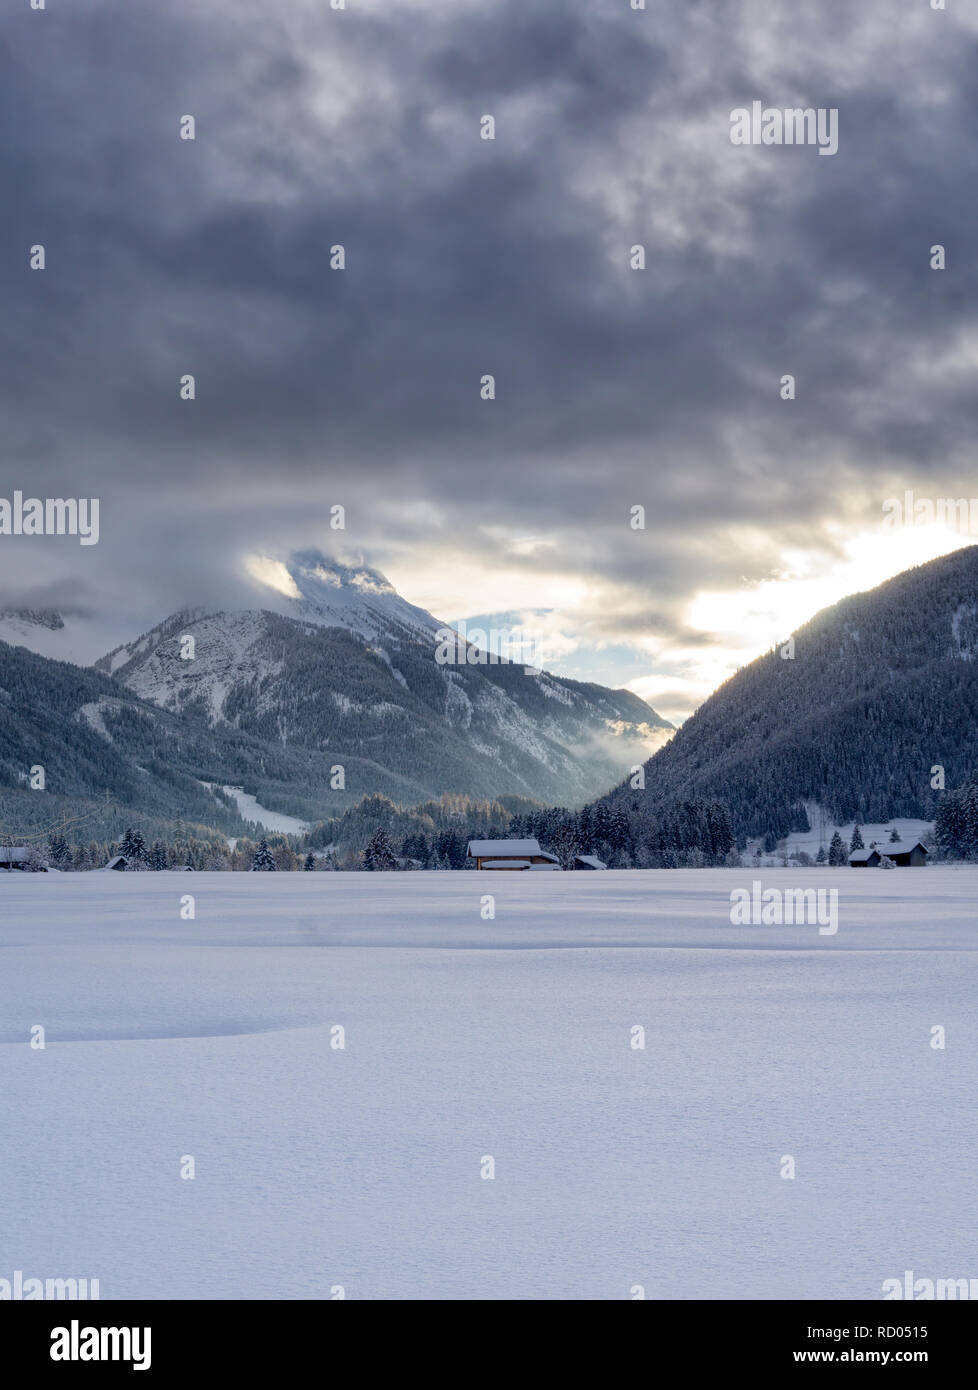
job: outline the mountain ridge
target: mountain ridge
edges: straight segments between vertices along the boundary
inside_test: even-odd
[[[534,802],[582,803],[640,761],[672,728],[635,694],[574,681],[504,661],[493,664],[459,639],[458,661],[438,662],[447,625],[403,599],[379,572],[361,564],[348,565],[307,549],[285,562],[264,560],[254,567],[258,604],[246,608],[188,607],[78,671],[94,672],[122,699],[116,705],[104,689],[66,711],[92,734],[111,743],[120,723],[144,720],[147,706],[169,715],[181,770],[218,785],[241,784],[268,809],[310,822],[342,814],[363,796],[382,795],[409,806],[451,793],[482,800],[510,794]],[[41,705],[63,710],[58,658],[45,655],[32,667]],[[34,622],[42,635],[59,632],[57,614],[31,613],[16,618],[20,626]],[[191,749],[200,749],[207,772],[194,766]],[[165,787],[160,804],[171,805]]]
[[[724,682],[644,766],[645,791],[622,784],[598,801],[639,811],[642,805],[686,796],[726,801],[741,836],[807,830],[806,800],[827,808],[837,824],[860,820],[880,822],[899,816],[933,819],[941,791],[931,786],[932,768],[942,767],[947,788],[963,782],[978,756],[978,546],[969,546],[903,572],[872,589],[849,596],[820,611],[794,633],[794,658],[783,659],[779,648],[763,655]]]
[[[285,562],[270,562],[266,571],[276,606],[229,610],[187,609],[94,663],[142,699],[287,745],[329,750],[339,764],[348,756],[365,757],[417,780],[421,799],[443,791],[477,795],[516,794],[533,799],[583,802],[645,756],[673,728],[634,693],[575,681],[480,653],[460,637],[452,660],[439,663],[449,626],[402,599],[378,571],[331,561],[309,550]],[[441,766],[441,785],[431,783],[431,768]],[[366,784],[364,795],[380,789]]]

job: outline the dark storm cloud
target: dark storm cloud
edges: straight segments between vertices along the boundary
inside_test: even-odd
[[[609,631],[635,633],[645,610],[680,631],[678,612],[692,590],[772,573],[783,545],[834,546],[825,520],[879,520],[881,499],[905,484],[960,491],[976,423],[974,297],[973,39],[960,16],[894,3],[687,3],[634,12],[626,5],[357,3],[340,12],[301,2],[147,6],[93,2],[5,16],[1,170],[6,212],[0,273],[6,370],[0,383],[6,425],[1,488],[103,498],[99,553],[70,559],[103,594],[119,587],[154,616],[220,589],[241,551],[321,539],[330,503],[347,505],[351,540],[370,557],[459,546],[490,577],[510,534],[552,536],[553,546],[522,558],[529,592],[540,576],[575,570],[616,588],[621,598],[599,615]],[[729,111],[752,102],[840,108],[840,152],[730,146]],[[198,400],[180,402],[176,384],[184,372],[197,376]],[[947,244],[949,271],[930,272],[927,248]],[[49,268],[29,272],[27,246],[45,243]],[[781,402],[777,382],[788,371],[798,379],[798,400]],[[7,564],[0,580],[9,589],[38,582]],[[196,142],[176,138],[183,113],[197,117]],[[646,245],[647,270],[628,270],[628,248]],[[496,375],[498,400],[479,401],[482,374]],[[628,530],[632,504],[647,507],[646,531]],[[346,246],[347,270],[329,271],[332,244]],[[497,118],[496,141],[478,139],[483,113]]]

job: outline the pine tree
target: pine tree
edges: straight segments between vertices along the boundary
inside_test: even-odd
[[[62,868],[70,861],[70,851],[67,841],[62,834],[52,833],[49,839],[49,860],[55,867]]]
[[[128,861],[139,862],[145,857],[146,849],[144,837],[140,831],[129,828],[125,833],[118,852],[124,856]]]
[[[849,847],[851,853],[865,848],[863,837],[858,823],[855,823]]]
[[[978,858],[978,781],[972,773],[972,779],[958,790],[962,803],[962,822],[963,838],[962,853],[969,858]]]
[[[266,839],[262,836],[252,861],[251,871],[276,871],[277,866]]]
[[[314,871],[315,869],[316,863],[314,854],[311,851],[306,854],[303,867],[304,871]]]
[[[614,850],[623,855],[630,851],[632,844],[632,835],[628,819],[623,810],[619,807],[612,815],[609,830],[609,842]]]
[[[900,839],[900,835],[894,826],[891,832],[890,839],[889,843],[898,843]]]
[[[364,852],[364,869],[368,871],[388,871],[396,869],[396,857],[387,832],[379,826],[374,832]]]
[[[824,845],[820,845],[819,850],[816,856],[816,864],[822,864],[826,863],[828,857]]]
[[[158,840],[154,842],[149,854],[149,865],[152,871],[165,871],[168,867],[168,860],[166,848],[162,841]]]
[[[723,802],[713,802],[707,808],[707,826],[710,839],[710,852],[716,864],[722,863],[735,845],[735,838],[730,822],[729,811]]]
[[[844,842],[838,830],[836,830],[833,835],[830,845],[829,852],[829,862],[830,866],[840,866],[847,863],[847,856]]]

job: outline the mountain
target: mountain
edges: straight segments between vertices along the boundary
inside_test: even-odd
[[[344,771],[345,787],[335,788],[329,775],[315,784],[306,776],[261,804],[313,819],[340,814],[364,795],[381,792],[406,805],[449,792],[485,799],[507,794],[577,805],[612,783],[671,733],[672,727],[633,693],[568,680],[510,662],[486,663],[461,640],[446,662],[445,624],[401,598],[381,573],[367,567],[342,565],[310,550],[266,567],[263,607],[232,611],[201,608],[175,614],[149,632],[103,657],[95,666],[138,698],[220,730],[233,730],[282,749],[313,751]]]
[[[907,571],[871,591],[851,596],[819,613],[794,634],[794,657],[786,660],[779,649],[762,656],[724,683],[645,765],[646,791],[635,791],[626,783],[601,800],[636,811],[682,797],[726,801],[742,836],[807,829],[806,804],[818,803],[837,825],[854,820],[882,823],[896,816],[932,819],[941,793],[931,787],[931,767],[943,766],[947,789],[958,785],[978,763],[978,547],[972,546]]]
[[[210,729],[205,722],[167,713],[139,699],[103,674],[0,643],[0,842],[8,835],[16,840],[32,827],[48,831],[65,818],[72,841],[118,836],[135,818],[149,838],[158,834],[172,836],[179,824],[240,835],[248,828],[230,797],[208,785],[253,783],[276,788],[328,776],[328,765],[320,755],[272,747],[239,731]],[[43,768],[43,786],[30,787],[32,772]]]

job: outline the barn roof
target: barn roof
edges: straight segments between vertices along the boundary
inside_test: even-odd
[[[607,865],[596,856],[592,855],[579,855],[574,857],[576,862],[586,864],[593,869],[606,869]]]
[[[880,856],[881,852],[876,846],[852,852],[849,856],[849,863],[862,863],[866,862],[874,855]]]
[[[468,856],[474,858],[483,858],[489,856],[496,858],[527,858],[541,855],[539,843],[534,837],[524,839],[513,839],[471,840],[468,845]]]
[[[877,846],[881,853],[890,856],[894,854],[904,854],[912,852],[915,848],[919,848],[928,853],[926,848],[919,839],[908,839]]]

